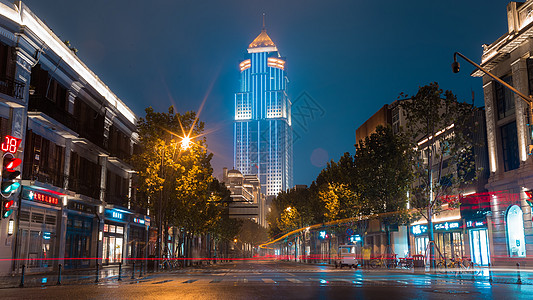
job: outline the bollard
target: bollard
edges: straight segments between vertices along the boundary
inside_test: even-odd
[[[141,262],[140,266],[140,270],[139,277],[143,277],[143,262]]]
[[[97,262],[96,267],[96,276],[95,283],[98,283],[99,281],[99,265]]]
[[[491,285],[493,281],[492,276],[492,270],[490,262],[488,265],[489,271],[489,282]]]
[[[520,273],[520,263],[515,264],[517,265],[517,284],[522,284]]]
[[[121,263],[120,261],[119,266],[118,281],[119,281],[123,280],[121,279],[122,265],[122,261]]]
[[[135,261],[133,261],[132,270],[132,274],[131,279],[135,279]]]
[[[59,264],[58,267],[58,276],[57,285],[61,285],[61,278],[62,264]]]
[[[23,288],[24,287],[24,283],[25,269],[25,264],[23,264],[22,267],[21,281],[19,287]]]

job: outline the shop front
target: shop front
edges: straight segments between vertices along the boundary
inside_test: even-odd
[[[86,268],[90,267],[91,263],[90,257],[92,257],[97,253],[94,249],[96,244],[96,229],[98,222],[96,215],[96,206],[74,200],[69,200],[67,206],[67,221],[65,243],[64,265],[66,269],[73,268]]]
[[[147,217],[141,215],[131,216],[131,219],[128,236],[129,241],[128,242],[129,248],[128,253],[128,257],[133,258],[146,258],[148,251],[147,243],[148,237],[148,230],[150,223],[150,219]]]
[[[120,209],[105,209],[103,233],[103,264],[117,264],[122,262],[124,251],[125,230],[127,225],[127,216],[128,212]]]
[[[490,264],[490,245],[488,236],[487,221],[485,217],[481,219],[467,220],[465,221],[466,226],[470,243],[470,256],[473,262],[482,266],[486,266]]]
[[[51,191],[31,188],[27,186],[23,186],[21,193],[22,203],[19,218],[18,234],[16,248],[16,256],[15,267],[18,268],[24,264],[29,272],[39,272],[51,270],[54,266],[54,258],[58,257],[59,247],[60,241],[58,231],[61,218],[61,205],[60,196]]]
[[[415,224],[417,225],[412,225],[410,229],[410,232],[413,238],[413,240],[411,244],[413,245],[412,249],[413,255],[426,255],[426,252],[429,241],[428,232],[428,226],[425,224]]]
[[[455,221],[450,221],[433,224],[434,228],[435,237],[435,241],[436,245],[439,250],[441,255],[447,259],[461,259],[465,256],[464,249],[463,228],[464,228],[462,219]]]

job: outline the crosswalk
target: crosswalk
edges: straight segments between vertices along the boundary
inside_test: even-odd
[[[293,276],[291,277],[277,276],[273,277],[255,276],[243,277],[245,276],[208,276],[204,277],[188,278],[186,277],[169,280],[153,280],[150,284],[165,284],[169,283],[178,284],[196,285],[215,284],[257,284],[290,285],[300,285],[304,284],[311,285],[330,285],[373,286],[430,286],[441,285],[460,284],[460,282],[453,280],[433,280],[426,278],[410,278],[406,277],[400,278],[364,278],[356,276],[344,277],[330,277],[326,276],[318,277]]]

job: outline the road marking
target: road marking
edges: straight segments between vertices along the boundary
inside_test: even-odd
[[[182,283],[193,283],[197,281],[197,279],[193,279],[185,281]]]
[[[299,280],[294,278],[286,278],[284,279],[293,283],[301,283],[303,282]]]
[[[262,278],[262,281],[265,283],[277,283],[273,280],[268,278]]]
[[[172,281],[173,280],[162,280],[164,281],[154,282],[151,284],[160,284]]]

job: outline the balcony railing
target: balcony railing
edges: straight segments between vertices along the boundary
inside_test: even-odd
[[[46,183],[58,187],[63,188],[64,186],[65,175],[61,172],[56,170],[45,168],[40,168],[38,172],[28,171],[32,168],[25,165],[24,167],[24,171],[22,175],[23,179],[27,180],[38,181],[42,183]]]
[[[101,189],[99,185],[95,183],[91,183],[86,181],[87,180],[82,180],[75,178],[69,178],[69,189],[79,194],[81,194],[95,199],[99,199]]]
[[[58,108],[54,102],[46,97],[39,95],[30,95],[28,109],[30,111],[35,111],[44,113],[55,120],[64,125],[73,131],[78,132],[79,128],[79,123],[68,111]]]
[[[0,93],[2,93],[15,98],[18,99],[23,99],[24,95],[24,89],[25,85],[23,82],[7,77],[3,76],[5,77],[0,77]]]

